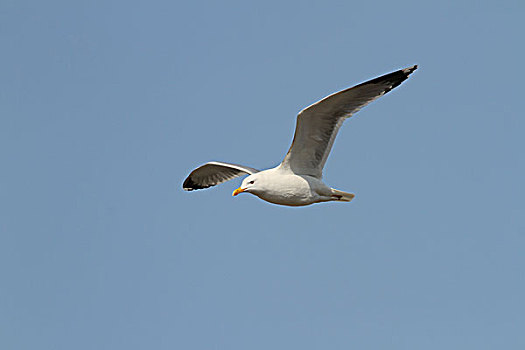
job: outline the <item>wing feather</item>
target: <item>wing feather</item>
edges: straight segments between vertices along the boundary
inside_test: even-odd
[[[322,179],[322,171],[334,142],[338,131],[345,119],[349,117],[371,102],[395,88],[408,78],[411,73],[417,69],[417,64],[409,68],[399,70],[360,84],[353,87],[333,94],[304,109],[298,114],[294,138],[291,146],[280,167],[291,171],[297,174],[308,175]]]
[[[183,184],[183,189],[189,191],[206,188],[217,185],[237,177],[244,175],[257,173],[259,170],[241,165],[221,162],[209,162],[192,171],[185,180]]]

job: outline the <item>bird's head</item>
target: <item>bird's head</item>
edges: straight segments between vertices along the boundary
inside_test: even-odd
[[[241,186],[232,193],[233,197],[243,192],[255,193],[257,191],[259,182],[258,174],[252,174],[244,179],[242,182]]]

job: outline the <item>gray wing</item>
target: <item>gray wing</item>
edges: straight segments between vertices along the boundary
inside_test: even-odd
[[[217,185],[237,177],[248,174],[253,174],[259,172],[258,170],[240,165],[220,162],[209,162],[192,171],[185,180],[183,184],[183,189],[189,191],[206,188]]]
[[[411,73],[417,69],[417,65],[387,74],[342,91],[335,93],[304,109],[298,114],[296,128],[293,142],[280,167],[291,171],[297,174],[314,176],[318,178],[322,178],[322,171],[338,131],[346,118],[348,118],[368,104],[401,84]]]

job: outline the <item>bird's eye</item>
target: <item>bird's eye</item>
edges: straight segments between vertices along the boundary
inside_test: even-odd
[[[253,184],[254,182],[254,180],[250,181],[249,180],[248,184]]]

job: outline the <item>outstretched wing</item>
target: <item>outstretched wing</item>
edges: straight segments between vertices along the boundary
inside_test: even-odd
[[[338,131],[345,119],[349,117],[371,102],[388,92],[402,83],[411,73],[417,69],[417,64],[412,67],[396,71],[333,94],[306,108],[298,114],[296,128],[293,142],[280,167],[291,171],[296,174],[313,176],[318,178],[322,178],[322,171]]]
[[[206,188],[217,185],[237,177],[248,174],[253,174],[259,172],[258,170],[240,165],[220,162],[209,162],[192,171],[185,180],[183,184],[183,189],[189,191]]]

